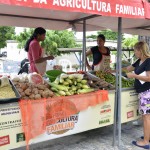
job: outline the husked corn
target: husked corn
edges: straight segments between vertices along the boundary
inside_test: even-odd
[[[0,87],[0,99],[13,98],[17,97],[16,96],[14,91],[13,90],[11,86],[6,86],[4,87]]]

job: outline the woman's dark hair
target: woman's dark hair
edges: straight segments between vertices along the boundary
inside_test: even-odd
[[[46,30],[43,28],[41,27],[39,27],[35,29],[33,34],[27,41],[25,45],[25,51],[28,52],[30,43],[33,39],[36,39],[38,34],[41,35],[46,33]]]
[[[102,39],[105,43],[105,36],[102,34],[100,34],[96,37]]]

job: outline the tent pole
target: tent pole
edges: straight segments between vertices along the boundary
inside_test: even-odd
[[[116,86],[115,91],[115,99],[114,104],[115,102],[114,107],[114,118],[113,133],[113,146],[116,146],[116,137],[118,129],[117,126],[118,118],[117,113],[118,115],[118,73],[119,67],[118,60],[119,62],[118,57],[119,59],[118,47],[117,48],[117,55],[116,66],[115,70],[116,68],[116,79],[115,88]],[[118,44],[116,45],[118,46]]]
[[[82,71],[86,71],[86,20],[83,20],[83,43],[82,56]]]
[[[117,135],[116,133],[118,132],[118,145],[120,149],[121,135],[121,114],[120,116],[121,112],[121,91],[122,85],[121,78],[122,70],[121,72],[122,65],[121,61],[122,51],[121,47],[122,39],[122,18],[118,18],[118,39],[117,44],[118,42],[117,47],[117,54],[116,71],[116,84],[115,99],[114,114],[114,118],[113,135],[113,146],[117,145],[116,144],[116,135]]]
[[[118,72],[117,74],[118,68],[118,64],[117,62],[116,65],[116,82],[115,86],[116,84],[115,88],[116,86],[115,91],[115,95],[114,108],[114,119],[113,132],[113,146],[116,146],[116,139],[117,125],[117,113],[118,111],[117,110],[118,106],[117,108],[118,104],[118,101],[117,103],[118,97]],[[116,61],[118,62],[118,60]],[[118,56],[117,57],[118,59]]]
[[[121,50],[122,46],[121,48],[122,42],[122,18],[119,17],[118,20],[118,43],[117,47],[118,55],[118,70],[119,68],[118,72],[119,76],[118,81],[119,85],[118,83],[118,112],[117,117],[118,115],[117,119],[118,117],[118,145],[120,149],[121,146],[121,100],[122,84],[122,79],[121,81],[122,77],[121,78],[122,74],[122,57],[121,59],[122,53],[122,48]]]

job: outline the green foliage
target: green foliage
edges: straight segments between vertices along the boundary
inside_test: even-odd
[[[118,38],[118,33],[116,32],[110,31],[112,30],[105,30],[101,31],[98,31],[98,35],[101,34],[105,35],[106,40],[117,40]]]
[[[42,45],[47,53],[53,55],[60,55],[60,51],[59,53],[58,48],[69,48],[76,47],[75,37],[73,32],[71,31],[65,30],[63,31],[47,31],[46,36],[46,38],[42,44]]]
[[[138,36],[134,36],[131,38],[127,38],[123,40],[122,47],[128,48],[126,47],[130,48],[134,47],[135,43],[139,42],[138,41]]]
[[[87,36],[87,40],[88,38],[97,39],[98,34],[94,35],[96,34],[92,34],[92,35]]]
[[[25,45],[27,40],[28,40],[33,33],[34,30],[32,29],[24,29],[23,32],[22,32],[18,35],[16,36],[16,40],[18,43],[18,48],[24,48]]]
[[[116,32],[114,32],[110,30],[101,30],[103,31],[99,31],[98,30],[97,35],[91,35],[86,37],[89,38],[97,39],[97,37],[99,34],[103,34],[105,36],[106,40],[117,40],[118,36],[118,33]]]
[[[7,43],[5,42],[8,40],[13,40],[14,39],[15,31],[15,27],[9,27],[3,26],[1,27],[0,28],[0,48],[4,48],[5,47]]]
[[[41,44],[41,45],[45,50],[47,54],[52,55],[60,55],[60,53],[58,49],[59,48],[69,48],[76,47],[75,37],[73,32],[71,31],[66,30],[62,31],[57,31],[47,30],[46,34],[46,38],[45,39]],[[32,34],[34,29],[30,29],[28,30],[26,29],[16,37],[16,39],[19,43],[19,48],[23,48],[27,40]]]

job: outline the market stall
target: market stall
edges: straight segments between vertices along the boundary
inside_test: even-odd
[[[86,4],[82,3],[71,3],[67,1],[63,3],[63,2],[42,0],[30,2],[28,1],[5,1],[1,0],[0,11],[1,21],[1,25],[6,25],[30,27],[35,27],[37,24],[44,27],[48,29],[58,29],[60,30],[72,27],[77,31],[85,30],[97,30],[109,28],[109,29],[116,30],[118,29],[117,18],[114,17],[130,17],[123,19],[123,26],[122,31],[128,33],[139,34],[144,35],[148,35],[147,29],[149,24],[149,20],[145,20],[141,21],[141,19],[148,18],[148,11],[144,12],[144,8],[148,8],[149,5],[146,2],[135,0],[122,4],[122,1],[106,1],[104,2],[96,1],[96,3],[89,3],[88,0]],[[122,123],[124,118],[124,122],[131,120],[135,117],[138,117],[136,112],[137,108],[137,96],[133,89],[128,91],[129,92],[125,92],[131,99],[127,99],[130,101],[129,104],[125,98],[126,104],[120,102],[121,106],[123,104],[127,106],[127,110],[124,111],[124,115],[127,116],[125,120],[124,116],[121,121]],[[9,146],[10,142],[10,138],[7,131],[7,135],[2,136],[1,139],[2,146]],[[119,101],[123,101],[123,97],[121,96],[125,91],[120,92],[120,88],[119,90],[118,87],[116,93],[122,94],[117,94]],[[114,107],[114,97],[115,91],[112,97],[109,93],[109,102],[111,102],[111,97],[113,98],[112,111]],[[105,6],[99,10],[91,9],[100,6]],[[128,8],[128,11],[120,11],[122,7],[124,8]],[[97,126],[93,126],[88,129],[100,127],[99,125]],[[104,123],[108,123],[110,121],[105,119]],[[120,44],[117,49],[120,51]],[[96,14],[98,15],[90,15],[90,13]],[[146,7],[142,4],[147,4],[147,7]],[[84,44],[84,53],[86,46]],[[104,125],[103,121],[99,123]],[[79,131],[74,133],[82,132],[80,129]],[[104,17],[106,16],[114,16],[112,17]],[[98,26],[97,22],[101,22]],[[137,18],[135,19],[128,19],[130,18]],[[6,108],[6,115],[8,110]],[[70,10],[70,13],[66,12]],[[15,12],[19,12],[19,16],[17,13]],[[98,16],[102,14],[104,16]],[[105,106],[101,107],[105,109]],[[19,114],[21,112],[16,112]],[[119,66],[116,68],[119,69]],[[30,25],[28,24],[30,21]],[[102,108],[100,107],[98,110]],[[84,36],[85,38],[85,31]],[[117,61],[120,62],[120,60]],[[14,135],[17,136],[17,134]]]
[[[57,138],[86,131],[97,128],[110,125],[114,123],[114,102],[115,93],[114,86],[108,82],[108,80],[104,81],[102,75],[99,73],[97,73],[97,77],[89,73],[85,73],[82,81],[83,71],[82,73],[64,74],[60,74],[63,75],[65,81],[60,80],[60,75],[59,77],[59,82],[64,83],[67,88],[66,81],[76,81],[72,78],[75,74],[77,83],[70,83],[71,90],[67,91],[71,93],[72,89],[76,90],[75,87],[79,86],[77,91],[82,93],[77,94],[73,93],[67,96],[66,88],[64,88],[59,91],[57,91],[57,86],[55,90],[54,87],[55,87],[54,83],[58,82],[58,78],[56,78],[54,82],[47,81],[43,84],[37,84],[37,80],[33,77],[41,77],[37,74],[33,74],[32,78],[30,74],[28,75],[18,75],[11,78],[12,83],[18,93],[16,93],[17,99],[12,98],[0,100],[1,105],[0,106],[0,134],[1,136],[0,141],[0,145],[2,150],[16,148],[21,147],[26,145],[28,146],[35,143]],[[137,95],[132,88],[123,90],[122,95],[124,98],[122,101],[122,123],[134,120],[140,118],[137,112],[138,106]],[[83,93],[83,91],[92,89],[93,87],[97,86],[98,90],[88,93],[89,92]],[[90,84],[86,84],[88,77],[94,82],[93,86]],[[114,79],[109,78],[109,82],[115,83]],[[105,88],[113,89],[111,90],[101,90]],[[20,93],[20,101],[16,102],[18,99]],[[63,95],[59,96],[57,95],[58,93]],[[91,87],[87,89],[87,85]],[[62,92],[66,92],[65,96]],[[48,86],[47,82],[48,83],[52,86]],[[61,83],[57,83],[58,86]],[[126,86],[130,86],[127,83]],[[38,96],[41,94],[41,97]],[[30,81],[28,84],[28,80]],[[4,86],[5,88],[8,86]],[[32,85],[32,92],[31,90]]]

